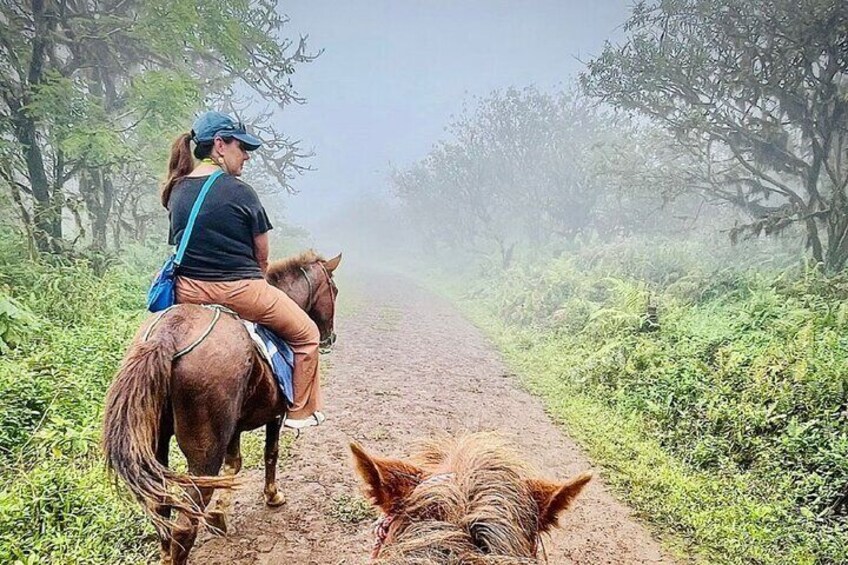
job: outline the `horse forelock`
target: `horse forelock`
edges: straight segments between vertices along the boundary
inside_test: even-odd
[[[319,261],[325,261],[326,259],[311,248],[301,253],[274,262],[269,265],[266,274],[266,279],[270,284],[275,285],[291,275],[300,275],[300,269]]]
[[[440,473],[451,473],[451,480],[425,481],[406,499],[391,542],[384,552],[385,564],[424,563],[503,564],[537,563],[533,557],[537,532],[538,510],[524,479],[529,470],[504,439],[492,434],[469,434],[455,439],[440,438],[421,444],[412,459],[431,476]]]

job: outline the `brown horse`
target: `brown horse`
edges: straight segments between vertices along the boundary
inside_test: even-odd
[[[123,480],[151,517],[159,535],[162,564],[184,565],[196,538],[200,521],[226,531],[223,508],[206,514],[205,510],[216,488],[231,489],[241,465],[240,433],[266,425],[264,496],[267,504],[274,507],[284,503],[275,481],[281,418],[286,411],[286,402],[268,366],[257,353],[241,321],[232,315],[198,305],[179,305],[147,321],[135,337],[108,392],[104,413],[103,445],[108,468]],[[333,324],[336,288],[331,275],[341,261],[341,254],[328,262],[311,251],[271,265],[265,279],[288,294],[317,323],[323,347],[330,346],[335,339]],[[174,435],[188,462],[188,475],[168,470],[169,443]],[[173,508],[181,513],[176,522],[169,520]],[[224,476],[216,476],[224,464]]]
[[[453,438],[443,437],[422,443],[408,462],[374,457],[355,444],[351,445],[356,470],[364,482],[366,494],[384,513],[375,530],[377,537],[371,558],[379,558],[381,563],[396,565],[513,565],[537,563],[541,535],[557,524],[559,514],[568,507],[591,478],[591,473],[583,473],[561,484],[528,477],[528,470],[505,440],[494,434],[476,433]]]

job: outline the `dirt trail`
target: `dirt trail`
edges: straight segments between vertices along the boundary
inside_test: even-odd
[[[262,477],[260,471],[248,471],[246,486],[235,494],[229,534],[225,539],[204,535],[192,555],[192,564],[366,564],[372,542],[371,521],[350,524],[333,517],[347,496],[359,496],[358,484],[350,466],[347,444],[353,439],[379,454],[402,457],[413,440],[437,431],[498,430],[510,437],[543,475],[560,480],[592,467],[584,455],[546,416],[539,401],[520,389],[515,379],[509,375],[491,344],[446,301],[399,277],[376,274],[361,282],[357,299],[363,302],[355,313],[337,319],[338,345],[329,358],[330,369],[325,376],[327,424],[307,431],[295,442],[290,460],[281,464],[279,482],[288,500],[280,509],[267,509],[262,502]],[[624,505],[610,496],[596,468],[594,480],[545,545],[549,564],[611,564],[674,563]]]

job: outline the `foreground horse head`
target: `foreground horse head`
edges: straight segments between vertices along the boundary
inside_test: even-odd
[[[591,478],[591,473],[583,473],[563,483],[555,483],[529,477],[529,471],[505,440],[493,434],[475,433],[453,438],[439,438],[421,444],[408,462],[371,456],[355,443],[351,445],[356,470],[364,482],[366,495],[385,514],[376,527],[377,538],[372,556],[388,564],[457,564],[468,565],[536,563],[540,535],[557,524],[558,517],[571,503]]]

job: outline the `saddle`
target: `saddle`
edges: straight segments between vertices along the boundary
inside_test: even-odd
[[[293,386],[294,353],[290,345],[265,326],[244,320],[241,320],[260,355],[270,367],[282,392],[290,405],[294,400]]]

